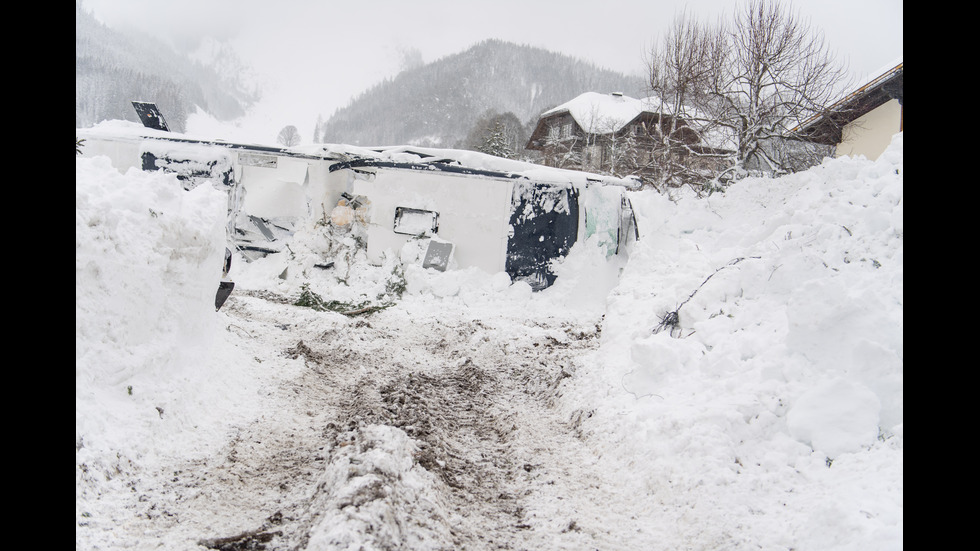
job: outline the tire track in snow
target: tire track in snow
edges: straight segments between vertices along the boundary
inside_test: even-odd
[[[232,324],[247,329],[259,349],[278,349],[279,358],[263,360],[276,370],[279,362],[304,362],[300,374],[269,390],[275,410],[263,410],[252,425],[242,427],[221,455],[180,467],[187,477],[161,493],[161,499],[178,491],[196,497],[168,503],[176,520],[156,528],[195,533],[201,549],[380,549],[447,550],[619,548],[624,535],[612,533],[623,521],[609,504],[609,488],[593,453],[580,440],[572,420],[562,419],[550,405],[575,369],[575,359],[598,346],[598,324],[584,326],[557,318],[540,319],[489,317],[474,320],[465,312],[448,311],[427,319],[396,307],[365,317],[351,318],[299,309],[273,297],[240,296],[226,307]]]

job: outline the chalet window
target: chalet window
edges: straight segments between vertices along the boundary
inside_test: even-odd
[[[571,137],[572,133],[572,126],[571,122],[567,122],[562,124],[561,131],[561,137],[566,138]]]

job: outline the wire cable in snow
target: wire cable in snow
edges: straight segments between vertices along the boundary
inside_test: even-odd
[[[678,328],[679,324],[679,310],[717,273],[726,268],[736,265],[746,258],[744,257],[739,257],[734,259],[725,265],[718,268],[711,274],[673,311],[669,312],[661,318],[660,323],[653,329],[652,333],[657,334],[668,328],[672,336],[674,330]],[[757,259],[762,258],[757,256],[749,258]]]

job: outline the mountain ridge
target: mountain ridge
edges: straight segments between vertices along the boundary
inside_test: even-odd
[[[489,113],[512,113],[525,125],[533,124],[540,113],[587,91],[622,92],[628,95],[643,95],[646,86],[644,78],[622,74],[570,56],[536,47],[491,39],[477,43],[466,50],[400,73],[377,84],[356,97],[317,127],[314,140],[320,143],[344,143],[361,146],[408,145],[443,147],[461,147],[475,124]]]

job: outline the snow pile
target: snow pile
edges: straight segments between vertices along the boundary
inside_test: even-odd
[[[672,199],[658,194],[637,194],[632,198],[643,234],[617,287],[610,293],[599,352],[587,359],[565,401],[570,416],[588,414],[583,424],[597,449],[619,460],[639,491],[655,497],[667,526],[676,526],[678,541],[721,541],[735,534],[764,548],[785,546],[812,549],[897,549],[902,543],[903,409],[903,191],[902,134],[897,134],[890,149],[876,162],[838,158],[806,172],[775,179],[747,179],[705,200],[688,196]]]
[[[421,466],[416,458],[419,452],[417,444],[400,429],[388,426],[370,425],[352,435],[350,441],[326,468],[317,483],[317,495],[309,508],[320,515],[307,521],[311,526],[308,549],[390,549],[435,550],[452,548],[452,541],[446,517],[447,506],[442,496],[432,489],[437,486],[434,475]]]
[[[98,494],[116,472],[146,463],[160,454],[204,453],[210,443],[219,446],[229,417],[228,409],[251,385],[246,374],[237,371],[247,364],[221,333],[213,302],[221,275],[225,246],[226,194],[206,185],[185,192],[175,175],[131,169],[123,176],[103,157],[76,160],[76,463],[93,478],[76,479],[76,505],[87,492]]]
[[[76,160],[76,183],[84,182],[91,185],[76,185],[76,396],[82,401],[107,399],[106,392],[122,398],[128,394],[142,395],[141,381],[149,377],[154,385],[181,372],[192,357],[209,348],[215,336],[213,300],[221,273],[224,245],[224,195],[205,187],[185,193],[175,176],[134,171],[124,177],[111,167],[104,156],[88,161]],[[87,414],[106,411],[95,408],[82,410]],[[91,438],[105,438],[107,434],[92,434]],[[94,415],[81,420],[96,422]]]

